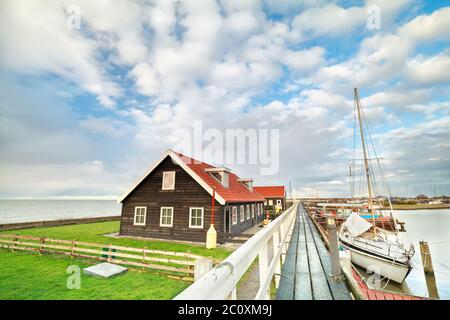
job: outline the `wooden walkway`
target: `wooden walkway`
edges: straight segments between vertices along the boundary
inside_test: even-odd
[[[289,245],[284,264],[282,268],[280,283],[277,295],[277,300],[350,300],[351,298],[349,291],[346,286],[344,281],[336,281],[330,276],[331,272],[331,262],[329,254],[316,228],[313,224],[302,205],[299,204],[292,236]]]

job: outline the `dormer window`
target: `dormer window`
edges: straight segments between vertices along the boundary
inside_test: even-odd
[[[253,179],[249,178],[241,178],[243,179],[238,179],[238,181],[246,187],[249,191],[253,192]]]
[[[228,188],[229,186],[229,174],[230,170],[227,168],[223,167],[219,168],[206,168],[205,171],[207,172],[214,178],[219,182],[221,183],[223,187]]]
[[[162,189],[163,190],[174,190],[175,188],[175,171],[165,171],[167,172],[163,172]]]

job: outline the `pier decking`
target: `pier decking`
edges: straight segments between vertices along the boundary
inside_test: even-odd
[[[299,204],[292,236],[289,245],[284,264],[282,269],[280,283],[277,295],[277,300],[350,300],[351,298],[349,291],[346,286],[344,281],[336,281],[330,276],[331,272],[331,263],[329,254],[316,228],[312,223],[303,206]]]

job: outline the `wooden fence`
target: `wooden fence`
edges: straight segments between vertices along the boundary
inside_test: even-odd
[[[0,234],[0,248],[4,248],[12,250],[32,251],[40,254],[45,253],[50,253],[66,255],[72,257],[92,259],[135,267],[166,275],[170,277],[187,281],[193,281],[194,279],[196,262],[205,258],[190,253],[176,252],[120,246],[110,244],[108,245],[71,240],[64,240],[52,239],[44,237],[36,237],[24,235]]]

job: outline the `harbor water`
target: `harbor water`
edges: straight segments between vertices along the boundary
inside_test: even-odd
[[[399,210],[394,212],[394,216],[405,223],[406,232],[400,232],[400,238],[406,243],[413,243],[415,247],[415,253],[412,259],[413,269],[402,285],[387,281],[382,281],[380,286],[386,290],[428,297],[428,291],[424,274],[419,245],[419,241],[427,241],[429,245],[439,295],[440,299],[450,299],[450,209],[435,209],[431,210]],[[358,268],[361,274],[366,277],[371,276]]]
[[[0,224],[27,222],[67,219],[96,217],[115,216],[120,215],[121,209],[121,205],[112,200],[0,200]]]

